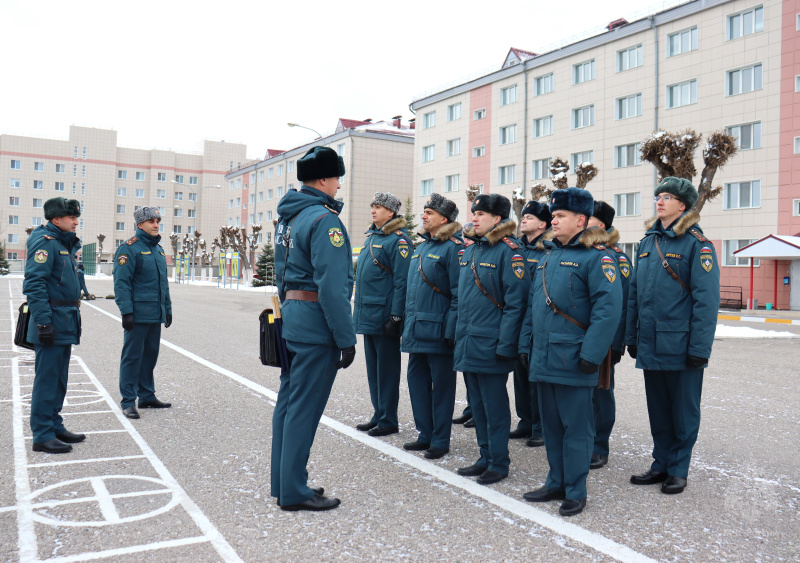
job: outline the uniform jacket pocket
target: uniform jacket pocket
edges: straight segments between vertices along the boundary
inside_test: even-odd
[[[584,338],[584,334],[560,333],[549,333],[546,364],[549,369],[560,371],[573,371],[577,369],[580,361],[580,354],[582,345]]]
[[[488,361],[493,361],[496,351],[499,338],[499,329],[494,327],[468,326],[467,329],[467,334],[465,350],[465,357],[469,359]]]
[[[673,355],[678,355],[685,356],[688,352],[689,333],[690,325],[688,321],[680,320],[659,320],[656,325],[656,354]]]
[[[444,338],[443,329],[443,315],[438,313],[418,312],[415,314],[414,327],[414,338],[423,341],[439,341]]]

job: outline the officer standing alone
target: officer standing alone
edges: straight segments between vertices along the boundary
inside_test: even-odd
[[[158,208],[144,206],[134,211],[134,220],[137,225],[136,234],[117,248],[113,270],[115,299],[121,315],[124,337],[120,365],[120,382],[121,406],[126,417],[130,419],[139,419],[140,415],[136,407],[138,397],[138,408],[170,408],[171,403],[161,401],[155,396],[154,370],[159,356],[161,324],[167,329],[172,323],[172,309],[169,291],[165,253],[160,244],[159,226],[161,219]]]
[[[82,246],[75,233],[80,214],[80,202],[60,197],[47,200],[44,205],[44,213],[47,223],[34,229],[27,241],[27,257],[23,287],[31,315],[26,341],[33,343],[35,354],[35,375],[32,392],[30,422],[33,438],[32,451],[57,454],[72,451],[72,444],[84,441],[85,435],[70,432],[65,428],[60,414],[66,394],[71,347],[80,343],[81,327],[79,307],[80,287],[74,255]]]
[[[643,369],[651,432],[654,444],[650,470],[630,477],[631,483],[638,485],[662,483],[661,491],[666,494],[681,494],[686,487],[689,466],[700,423],[700,405],[704,370],[710,357],[717,322],[720,299],[720,273],[714,246],[703,234],[699,226],[700,215],[693,208],[699,193],[687,179],[666,176],[654,190],[657,217],[648,222],[646,236],[639,245],[637,265],[630,289],[627,320],[626,341],[630,355],[636,359],[636,368]]]
[[[563,516],[573,516],[585,509],[587,493],[586,485],[594,439],[593,390],[598,384],[600,366],[607,354],[620,321],[622,293],[615,261],[596,240],[606,232],[585,228],[595,206],[589,191],[577,188],[556,189],[551,196],[552,229],[554,238],[543,243],[548,252],[540,263],[531,291],[525,323],[532,327],[531,376],[539,385],[539,399],[549,471],[544,487],[524,494],[525,500],[532,502],[563,500],[558,512]]]
[[[297,163],[297,179],[304,184],[299,191],[289,190],[278,204],[279,221],[276,227],[275,265],[283,322],[283,334],[291,360],[290,368],[281,372],[279,390],[274,412],[271,463],[271,496],[276,497],[283,511],[319,511],[337,508],[340,499],[325,497],[323,488],[309,488],[307,463],[318,425],[331,391],[338,368],[348,368],[354,361],[356,340],[350,305],[353,283],[352,250],[347,232],[339,217],[343,204],[335,199],[345,168],[343,160],[334,150],[326,147],[313,147]]]
[[[425,204],[422,220],[422,241],[414,251],[408,273],[405,324],[401,350],[409,353],[407,376],[410,397],[418,438],[403,445],[406,450],[426,450],[425,458],[437,459],[449,453],[450,440],[456,388],[456,373],[453,368],[453,354],[458,303],[459,252],[464,249],[456,204],[435,192]]]
[[[412,247],[408,236],[406,219],[398,215],[401,205],[400,200],[391,193],[376,192],[371,205],[372,225],[366,233],[367,239],[362,248],[357,262],[356,287],[353,315],[356,333],[363,335],[368,382],[373,413],[369,421],[356,425],[357,430],[366,431],[372,436],[384,436],[397,433],[399,429],[397,412],[398,408],[401,365],[400,342],[405,311],[406,287]]]

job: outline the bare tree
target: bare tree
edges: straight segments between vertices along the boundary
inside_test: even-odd
[[[577,177],[576,187],[583,189],[585,189],[586,185],[598,175],[599,171],[597,167],[592,163],[582,163],[577,165],[575,170]]]
[[[553,182],[555,189],[563,189],[568,187],[567,173],[570,167],[567,161],[559,157],[555,157],[550,164],[551,181]]]
[[[517,219],[516,237],[519,238],[521,234],[522,211],[526,205],[526,200],[522,192],[522,187],[518,187],[513,190],[511,204],[512,202],[512,208]]]
[[[640,149],[642,160],[648,161],[656,167],[659,181],[667,176],[674,176],[692,181],[697,172],[694,161],[694,154],[702,139],[692,128],[676,133],[657,131],[645,138]],[[693,208],[699,212],[705,204],[721,192],[722,187],[712,188],[714,174],[737,152],[736,141],[732,135],[721,130],[710,134],[703,153],[704,167],[698,187],[699,198]]]
[[[480,189],[481,189],[479,185],[469,185],[466,191],[467,200],[470,202],[473,202],[476,196],[480,194]]]
[[[169,238],[170,238],[172,251],[173,265],[178,266],[176,261],[178,252],[178,241],[179,235],[172,233]]]
[[[97,255],[96,257],[98,264],[101,260],[103,249],[103,243],[106,237],[104,234],[100,233],[96,237],[98,241]]]
[[[257,234],[261,230],[261,226],[257,224],[258,230],[254,227],[254,234],[248,237],[246,227],[241,227],[224,226],[220,228],[220,237],[221,247],[224,249],[230,248],[239,253],[241,264],[241,271],[246,281],[249,282],[252,272],[253,255],[257,245]]]
[[[531,186],[531,199],[537,201],[543,198],[545,198],[549,201],[551,195],[554,190],[549,188],[543,183],[537,182]]]

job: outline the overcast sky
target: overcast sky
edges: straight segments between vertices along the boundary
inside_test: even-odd
[[[659,4],[584,0],[478,3],[429,0],[382,1],[180,0],[91,1],[75,0],[0,0],[0,50],[4,64],[0,93],[0,132],[67,139],[70,124],[118,130],[119,146],[194,151],[203,139],[246,143],[249,158],[262,158],[267,148],[289,149],[315,137],[310,131],[287,127],[286,122],[300,123],[324,134],[332,132],[339,117],[379,120],[402,114],[404,122],[413,116],[407,105],[418,95],[458,83],[484,70],[499,69],[511,46],[540,53],[560,41],[603,26],[620,17],[640,17],[679,2],[672,0]]]

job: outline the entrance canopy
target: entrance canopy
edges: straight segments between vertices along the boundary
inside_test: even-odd
[[[775,260],[791,260],[800,259],[800,237],[796,236],[774,235],[770,235],[741,248],[732,253],[738,257],[749,258],[759,258]]]

